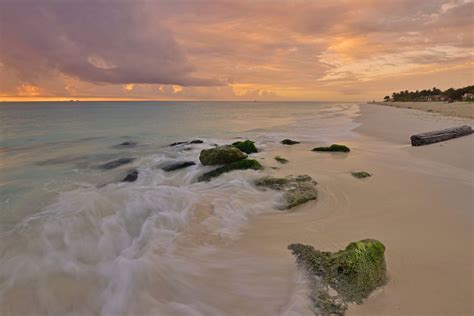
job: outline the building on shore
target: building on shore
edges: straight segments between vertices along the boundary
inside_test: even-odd
[[[462,99],[463,101],[474,100],[474,93],[464,93],[464,96],[463,94]]]

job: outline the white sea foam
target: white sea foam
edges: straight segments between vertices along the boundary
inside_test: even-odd
[[[105,315],[138,314],[154,310],[159,314],[220,315],[224,312],[213,299],[220,287],[208,284],[206,289],[199,281],[199,277],[227,273],[229,285],[222,285],[229,293],[223,296],[231,296],[229,286],[237,288],[241,278],[248,278],[241,292],[232,295],[244,295],[245,291],[265,293],[265,289],[251,288],[260,285],[251,283],[252,275],[260,271],[256,266],[230,272],[228,267],[254,265],[255,258],[242,258],[242,254],[228,254],[222,258],[226,262],[202,259],[203,256],[215,255],[219,246],[239,237],[242,228],[250,217],[271,209],[278,193],[258,190],[250,184],[259,173],[255,171],[242,171],[224,175],[210,182],[195,183],[196,176],[211,167],[194,166],[175,172],[165,172],[158,168],[173,159],[196,159],[196,149],[192,151],[172,152],[145,157],[138,162],[139,178],[135,183],[117,183],[98,188],[90,185],[59,194],[55,201],[36,214],[24,220],[1,238],[2,263],[0,269],[0,305],[17,311],[22,301],[14,296],[19,292],[34,297],[30,308],[49,314],[65,314],[73,311],[79,314],[98,313]]]

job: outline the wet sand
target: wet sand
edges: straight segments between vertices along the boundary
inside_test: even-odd
[[[360,115],[356,120],[360,125],[355,131],[360,135],[354,139],[339,141],[350,146],[352,150],[349,154],[315,153],[309,149],[324,144],[306,142],[292,146],[278,146],[264,154],[266,165],[280,168],[268,172],[277,176],[293,174],[308,174],[318,181],[319,199],[296,208],[290,213],[276,213],[261,215],[254,220],[235,247],[262,256],[287,261],[289,271],[295,269],[294,259],[286,248],[288,244],[298,242],[310,244],[321,250],[335,251],[345,247],[349,242],[366,238],[377,238],[385,244],[389,276],[390,280],[386,286],[377,290],[361,305],[351,305],[346,315],[474,315],[473,241],[474,183],[474,135],[422,147],[410,147],[409,136],[414,133],[463,124],[474,125],[474,120],[456,118],[429,113],[364,104],[360,106]],[[373,173],[372,177],[360,180],[351,176],[350,172],[361,170]],[[290,160],[288,164],[282,165],[272,159],[278,155]]]
[[[444,115],[469,118],[474,118],[474,102],[456,102],[452,103],[440,102],[378,102],[377,105],[391,106],[401,108],[413,109],[444,114]]]

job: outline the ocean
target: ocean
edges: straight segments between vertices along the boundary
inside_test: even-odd
[[[300,315],[309,312],[306,281],[293,264],[289,269],[288,261],[244,251],[236,245],[254,218],[278,211],[281,193],[256,189],[252,182],[272,169],[262,153],[279,146],[282,139],[289,138],[304,142],[330,143],[353,138],[358,105],[349,103],[302,102],[62,102],[14,103],[2,102],[0,110],[0,315],[48,314],[54,315]],[[206,182],[196,182],[199,175],[214,168],[200,165],[198,157],[201,150],[246,139],[254,140],[260,152],[252,155],[264,165],[264,171],[235,171]],[[176,161],[194,161],[196,165],[166,173],[160,168]],[[101,168],[103,164],[119,158],[132,158],[133,162],[108,170]],[[138,180],[130,183],[121,181],[129,171],[138,169]],[[202,144],[168,144],[201,139]],[[126,141],[134,146],[119,146]]]

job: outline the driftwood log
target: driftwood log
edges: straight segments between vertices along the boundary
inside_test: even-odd
[[[469,126],[465,125],[463,126],[451,128],[435,131],[423,133],[411,136],[411,142],[412,146],[420,146],[430,144],[468,135],[473,133],[472,128]]]

